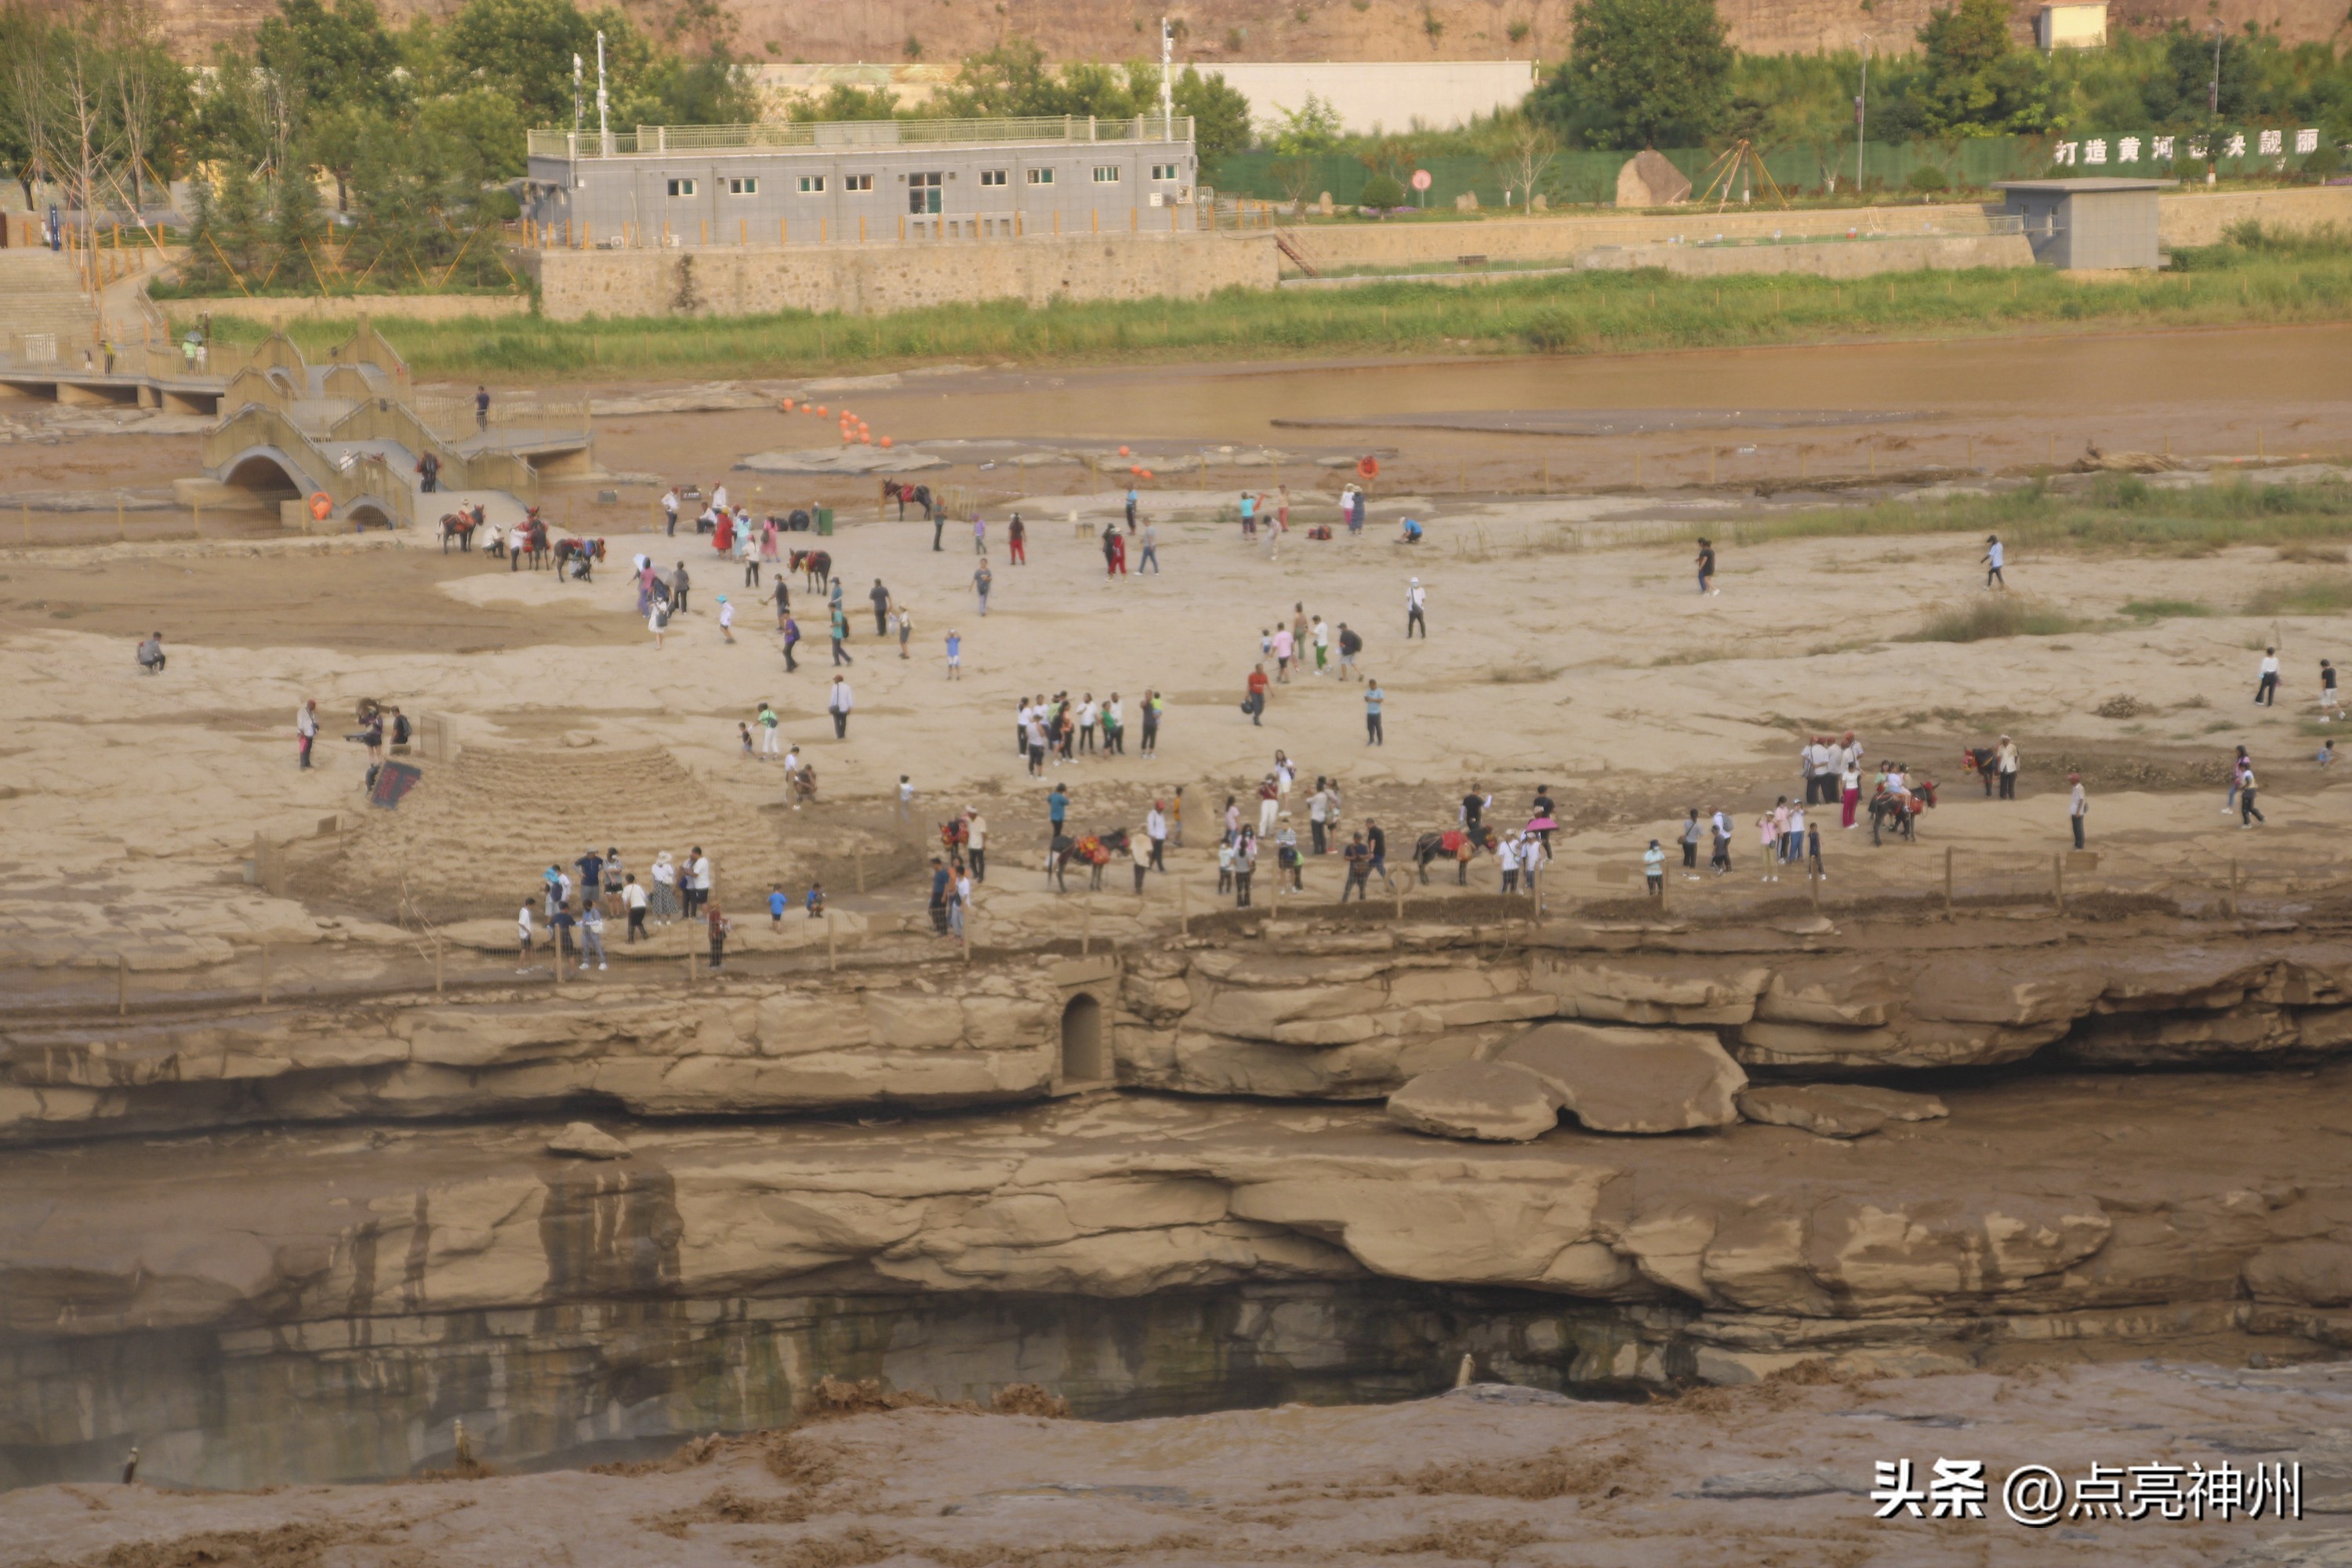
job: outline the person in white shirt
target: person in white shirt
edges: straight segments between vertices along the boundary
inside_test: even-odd
[[[1100,710],[1090,693],[1087,693],[1077,705],[1076,715],[1077,729],[1077,751],[1081,752],[1093,752],[1096,749],[1096,730]]]
[[[646,890],[630,875],[623,885],[622,899],[626,916],[625,941],[632,943],[645,939],[645,921],[648,901]]]
[[[519,973],[527,972],[533,943],[533,929],[530,901],[526,898],[519,909],[517,920],[519,948]]]
[[[1424,615],[1426,600],[1426,594],[1418,578],[1414,577],[1411,581],[1406,598],[1408,619],[1406,637],[1410,639],[1417,626],[1424,641],[1427,636]]]
[[[298,734],[298,753],[299,769],[308,770],[312,766],[312,752],[319,731],[315,700],[306,700],[298,710],[296,724]]]
[[[733,607],[727,595],[719,595],[716,601],[719,607],[719,625],[725,641],[731,644],[734,640],[731,630],[734,615]]]
[[[966,850],[972,879],[984,882],[987,826],[984,816],[977,808],[967,808]]]
[[[674,536],[681,500],[679,489],[674,485],[662,496],[660,504],[664,514],[666,535]]]
[[[832,716],[837,738],[845,738],[846,728],[853,703],[853,693],[843,677],[835,675],[827,703],[827,710]]]
[[[2004,549],[1997,535],[1989,535],[1983,563],[1987,566],[1986,588],[1991,588],[1997,585],[2005,590],[2006,584],[2003,574]]]
[[[709,858],[698,846],[694,851],[690,871],[694,900],[694,909],[691,912],[698,912],[709,903],[713,884],[713,870]]]
[[[582,948],[580,968],[584,973],[593,958],[598,970],[607,968],[603,942],[604,915],[593,902],[589,902],[580,918],[579,927]]]
[[[2254,700],[2256,705],[2274,706],[2280,668],[2280,663],[2274,647],[2267,647],[2260,666],[2258,686]]]
[[[1125,755],[1124,742],[1126,732],[1123,701],[1114,692],[1103,709],[1105,751]]]
[[[1517,893],[1521,863],[1520,847],[1516,837],[1505,836],[1497,842],[1496,854],[1501,868],[1502,882],[1501,890],[1506,895]]]
[[[1522,875],[1525,891],[1532,897],[1538,890],[1538,874],[1549,858],[1539,834],[1525,832],[1522,836],[1521,847]]]
[[[1151,868],[1165,872],[1164,851],[1169,829],[1163,801],[1155,799],[1145,819],[1145,834],[1149,843],[1148,863]]]
[[[711,500],[711,505],[714,510],[725,510],[729,505],[728,492],[723,481],[714,485]]]
[[[1314,853],[1319,857],[1329,853],[1328,838],[1330,798],[1327,782],[1318,777],[1318,784],[1308,802],[1311,843]]]

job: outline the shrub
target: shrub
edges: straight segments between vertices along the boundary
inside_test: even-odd
[[[1943,192],[1951,188],[1951,182],[1941,170],[1929,166],[1922,166],[1912,171],[1906,183],[1910,190],[1921,193]]]
[[[1901,640],[1963,643],[2020,636],[2053,636],[2078,629],[2080,623],[2058,611],[2032,600],[2005,595],[1981,597],[1971,603],[1937,612],[1918,631]]]
[[[1368,208],[1386,209],[1402,206],[1405,203],[1405,192],[1400,182],[1389,174],[1375,173],[1365,181],[1360,197],[1360,205]]]

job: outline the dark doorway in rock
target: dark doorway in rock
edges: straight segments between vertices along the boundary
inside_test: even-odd
[[[1104,1038],[1100,1003],[1090,994],[1082,994],[1073,996],[1066,1005],[1061,1023],[1061,1078],[1066,1084],[1100,1081],[1112,1076]]]

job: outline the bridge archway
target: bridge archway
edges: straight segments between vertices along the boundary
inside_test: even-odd
[[[235,459],[221,475],[224,484],[262,495],[298,496],[303,493],[301,486],[291,469],[272,452],[253,450]]]

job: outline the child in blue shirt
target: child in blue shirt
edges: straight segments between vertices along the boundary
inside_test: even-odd
[[[790,904],[789,897],[782,892],[780,884],[772,884],[772,889],[768,899],[768,905],[772,921],[772,928],[780,927],[782,917]]]

